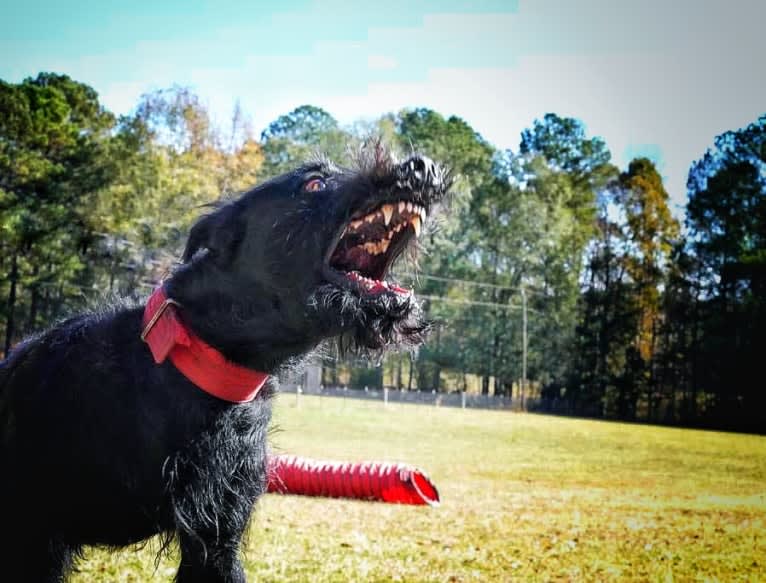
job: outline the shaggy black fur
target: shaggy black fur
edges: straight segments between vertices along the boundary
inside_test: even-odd
[[[143,304],[120,301],[103,310],[74,317],[19,345],[0,366],[0,523],[4,542],[0,543],[0,581],[61,581],[85,545],[123,547],[160,533],[166,545],[176,539],[182,553],[176,581],[245,581],[239,550],[254,504],[265,489],[266,445],[273,389],[269,383],[252,403],[236,404],[220,401],[195,387],[167,361],[157,366],[140,338]],[[369,294],[330,266],[330,256],[349,221],[388,201],[411,200],[431,211],[449,188],[450,178],[439,166],[418,155],[399,163],[377,144],[363,149],[357,169],[341,169],[321,160],[269,181],[216,209],[193,226],[181,264],[165,282],[168,295],[181,303],[180,314],[186,325],[235,363],[274,374],[296,363],[325,339],[346,339],[345,343],[371,350],[420,342],[426,326],[413,296],[391,291]],[[403,240],[390,259],[405,248]]]

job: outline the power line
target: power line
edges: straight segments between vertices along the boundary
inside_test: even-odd
[[[454,278],[427,274],[418,274],[406,272],[395,275],[403,277],[408,277],[413,280],[424,279],[449,283],[458,283],[471,286],[493,288],[503,290],[526,290],[526,292],[531,293],[544,295],[543,291],[534,289],[527,286],[508,286],[471,281],[458,278]]]
[[[489,302],[472,300],[463,300],[423,294],[418,294],[419,297],[433,301],[438,301],[453,304],[497,308],[508,310],[522,310],[522,368],[521,391],[521,401],[522,409],[525,408],[526,393],[528,384],[527,377],[528,347],[528,312],[531,311],[539,314],[539,311],[529,308],[526,294],[527,290],[523,287],[520,287],[522,302],[521,306],[510,304],[501,304],[493,302]],[[448,278],[440,278],[446,280]]]
[[[502,304],[494,302],[489,302],[473,300],[468,300],[449,298],[442,296],[429,295],[417,293],[417,297],[419,298],[460,305],[469,305],[483,307],[489,307],[510,310],[523,310],[525,306],[520,306],[512,304]],[[539,311],[528,307],[525,309],[532,312],[539,313]]]

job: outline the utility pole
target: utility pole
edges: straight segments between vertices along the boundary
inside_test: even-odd
[[[527,381],[527,301],[525,289],[522,285],[520,290],[522,299],[522,372],[521,395],[521,409],[526,411],[525,397]]]

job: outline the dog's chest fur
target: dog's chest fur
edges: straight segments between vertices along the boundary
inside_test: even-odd
[[[271,388],[267,385],[253,402],[235,405],[215,399],[188,382],[170,363],[154,366],[147,346],[140,341],[141,308],[131,307],[104,314],[92,314],[69,320],[16,350],[0,371],[0,384],[6,393],[0,413],[0,427],[11,429],[1,466],[12,476],[26,476],[23,481],[5,480],[3,487],[15,500],[27,499],[37,518],[78,531],[64,534],[90,543],[122,545],[180,527],[191,532],[220,528],[220,522],[245,521],[253,502],[265,489],[266,438],[271,411]]]

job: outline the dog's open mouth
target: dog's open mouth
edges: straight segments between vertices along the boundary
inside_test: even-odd
[[[410,201],[402,201],[383,204],[364,215],[355,215],[345,227],[336,245],[329,255],[329,266],[355,284],[360,291],[371,294],[387,292],[409,295],[410,291],[384,279],[393,263],[413,238],[419,235],[427,214],[423,207]]]

